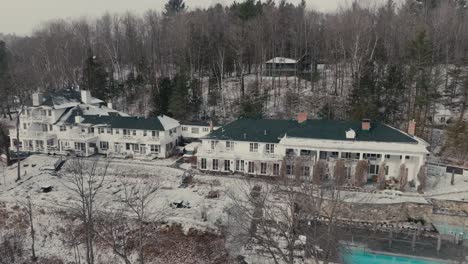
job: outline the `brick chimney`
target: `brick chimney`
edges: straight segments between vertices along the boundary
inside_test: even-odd
[[[413,136],[415,135],[416,129],[416,124],[415,120],[410,120],[408,126],[408,134],[412,135]]]
[[[308,116],[307,112],[302,112],[297,115],[297,119],[298,123],[302,123],[306,121],[308,117]]]
[[[362,119],[361,126],[361,130],[364,131],[370,131],[371,127],[371,120],[369,119]]]

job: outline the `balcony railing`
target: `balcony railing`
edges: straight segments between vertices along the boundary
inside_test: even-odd
[[[25,139],[23,138],[30,139],[49,139],[56,138],[56,135],[52,133],[40,131],[20,131],[20,134],[19,132],[20,139]],[[13,130],[10,130],[10,137],[15,138],[16,138],[17,133],[15,129],[11,129]]]

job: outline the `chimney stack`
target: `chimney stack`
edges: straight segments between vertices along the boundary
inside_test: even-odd
[[[414,136],[416,131],[416,124],[415,120],[410,120],[408,126],[408,134],[412,136]]]
[[[308,116],[307,112],[302,112],[297,115],[297,119],[298,123],[302,123],[306,121],[308,117]]]
[[[91,92],[88,90],[81,90],[81,101],[85,104],[91,104]]]
[[[213,131],[213,122],[211,119],[209,122],[209,128],[210,132]]]
[[[35,93],[33,93],[32,96],[32,100],[33,106],[38,106],[42,104],[43,102],[43,94],[39,92]]]
[[[364,131],[370,131],[371,127],[371,123],[370,119],[363,119],[361,123],[361,130]]]
[[[112,102],[108,102],[107,105],[108,108],[113,109],[113,105]]]
[[[80,123],[83,121],[83,117],[81,116],[75,116],[75,123],[79,124]]]

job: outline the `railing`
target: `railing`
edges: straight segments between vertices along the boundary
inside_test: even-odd
[[[47,133],[49,132],[37,131],[20,131],[19,135],[21,140],[21,138],[39,139],[43,139],[54,138],[57,136],[55,134]],[[15,138],[16,138],[17,131],[14,129],[12,130],[10,130],[10,137]]]

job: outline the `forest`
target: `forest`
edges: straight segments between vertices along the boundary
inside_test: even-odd
[[[227,5],[216,4],[202,9],[187,7],[183,0],[169,0],[163,10],[149,10],[142,15],[105,13],[100,17],[48,21],[40,26],[29,36],[0,35],[0,113],[5,118],[28,100],[32,92],[65,89],[89,89],[97,97],[112,102],[121,110],[140,115],[167,114],[180,120],[209,119],[225,122],[241,117],[294,118],[298,110],[309,111],[312,118],[357,119],[368,118],[404,129],[410,119],[418,123],[416,134],[434,144],[434,129],[446,130],[443,153],[460,159],[468,157],[468,124],[466,120],[468,89],[468,4],[466,0],[425,0],[387,1],[381,5],[353,2],[332,13],[325,13],[314,10],[304,1],[297,5],[283,1],[265,1],[245,0]],[[299,58],[307,56],[312,65],[325,65],[325,70],[314,69],[308,73],[297,73],[293,78],[263,76],[264,62],[275,57]],[[452,115],[447,125],[437,126],[432,122],[436,109],[441,106],[451,110]]]

